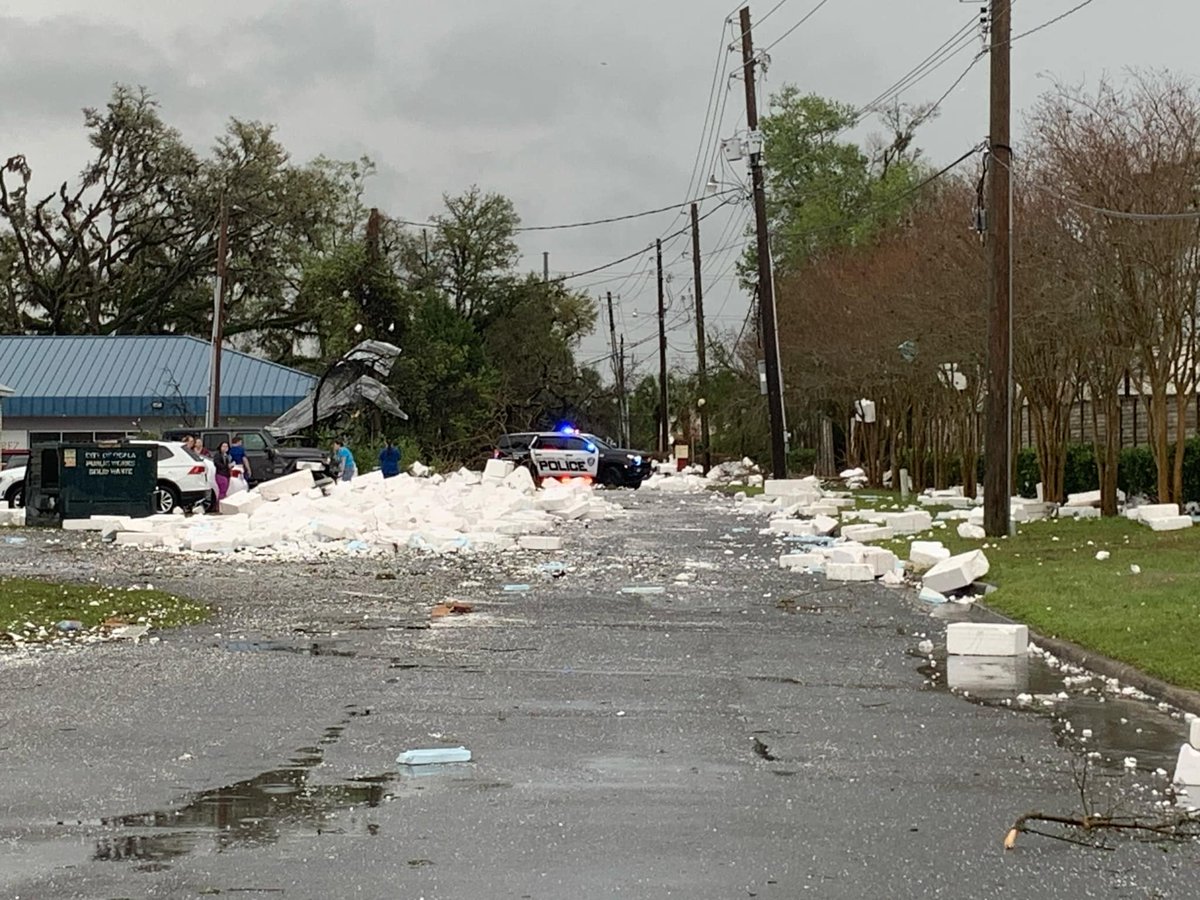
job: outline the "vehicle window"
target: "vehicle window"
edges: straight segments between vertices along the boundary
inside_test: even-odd
[[[245,449],[258,451],[266,449],[266,442],[264,438],[261,434],[253,433],[249,433],[241,435]]]
[[[599,438],[593,435],[584,435],[584,437],[602,450],[609,449],[613,446],[611,442],[599,439]]]
[[[204,462],[204,457],[189,448],[183,448],[179,448],[185,453],[192,459],[199,462]]]
[[[556,435],[540,435],[535,438],[535,443],[531,445],[540,450],[560,450],[564,449],[564,443],[561,437]]]
[[[221,443],[229,440],[229,435],[226,433],[213,432],[203,434],[203,445],[210,450],[214,451],[218,449]]]
[[[157,454],[157,458],[160,462],[173,459],[174,455],[169,447],[160,445],[156,445]]]
[[[584,451],[588,450],[587,441],[580,437],[571,436],[563,439],[563,449],[573,451]]]

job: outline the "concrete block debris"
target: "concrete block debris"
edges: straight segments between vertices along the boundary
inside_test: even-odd
[[[925,573],[922,580],[925,586],[941,593],[949,593],[966,587],[986,575],[989,569],[988,559],[980,549],[944,559],[937,563]]]
[[[1018,624],[996,623],[956,622],[947,626],[947,655],[998,657],[1011,657],[1022,656],[1028,654],[1029,635],[1027,626]]]

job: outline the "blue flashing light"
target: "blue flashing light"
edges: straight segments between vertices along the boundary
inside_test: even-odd
[[[575,435],[579,434],[578,429],[569,424],[565,424],[559,427],[558,432],[567,435]]]

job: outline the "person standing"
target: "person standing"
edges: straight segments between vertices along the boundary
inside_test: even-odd
[[[392,440],[389,439],[379,455],[380,468],[384,478],[390,478],[400,475],[400,466],[402,455],[401,451]]]
[[[225,499],[227,495],[232,471],[233,461],[229,453],[230,447],[228,442],[222,441],[212,457],[216,470],[215,478],[217,483],[217,497],[218,501]]]
[[[357,473],[356,462],[349,448],[340,440],[334,440],[333,447],[336,469],[340,481],[347,482],[351,481]]]
[[[241,475],[248,485],[252,479],[252,473],[243,443],[243,439],[241,435],[235,435],[231,444],[229,454],[235,466],[241,470]]]

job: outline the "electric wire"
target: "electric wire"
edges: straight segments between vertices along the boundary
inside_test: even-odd
[[[1090,5],[1095,0],[1084,0],[1073,7],[1037,26],[1010,38],[1008,42],[1010,44],[1036,33],[1057,23]]]
[[[809,20],[827,4],[830,0],[820,0],[805,16],[803,16],[799,21],[786,31],[778,38],[762,50],[763,53],[767,53]]]

